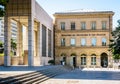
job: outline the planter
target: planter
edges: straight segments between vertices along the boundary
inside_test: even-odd
[[[4,63],[4,56],[0,56],[0,65],[3,65]]]
[[[12,66],[13,65],[15,66],[19,64],[19,57],[17,56],[13,56],[11,59]]]

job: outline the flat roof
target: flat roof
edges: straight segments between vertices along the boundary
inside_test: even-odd
[[[80,11],[72,11],[68,12],[57,12],[54,14],[52,15],[77,15],[90,14],[114,14],[114,12],[112,11],[82,11],[84,12]]]

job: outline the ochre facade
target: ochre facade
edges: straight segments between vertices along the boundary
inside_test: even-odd
[[[110,11],[99,11],[95,12],[96,11],[92,12],[59,12],[54,14],[55,20],[55,59],[56,64],[59,64],[63,62],[67,65],[73,66],[76,67],[112,67],[112,57],[110,52],[109,51],[109,40],[111,39],[112,23],[112,17],[114,14],[114,12]]]

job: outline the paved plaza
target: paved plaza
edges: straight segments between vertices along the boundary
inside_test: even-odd
[[[65,74],[60,75],[56,76],[55,77],[48,80],[42,83],[43,84],[120,84],[120,69],[108,68],[85,68],[83,69],[77,69],[70,71]],[[3,78],[16,75],[32,72],[40,70],[42,70],[53,67],[60,67],[58,66],[36,66],[32,67],[24,66],[16,66],[8,67],[0,66],[0,78]]]
[[[113,71],[113,69],[109,70],[111,69],[107,70],[109,69],[100,69],[102,70],[98,69],[94,70],[96,69],[85,69],[81,70],[77,69],[78,70],[74,70],[68,73],[61,75],[55,77],[42,83],[43,84],[120,84],[120,70],[117,69]]]

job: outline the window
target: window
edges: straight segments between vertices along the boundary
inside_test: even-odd
[[[106,21],[103,21],[102,24],[102,29],[105,30],[106,28]]]
[[[61,30],[65,30],[65,22],[61,22]]]
[[[61,46],[65,46],[65,38],[62,38],[61,41]]]
[[[81,38],[81,46],[85,46],[86,44],[86,39],[85,38]]]
[[[75,22],[72,22],[71,25],[71,30],[75,30]]]
[[[81,56],[81,65],[86,65],[86,55],[84,54],[82,55]]]
[[[91,60],[91,65],[96,65],[96,55],[92,55]]]
[[[84,30],[86,29],[86,23],[85,22],[81,22],[81,29]]]
[[[42,27],[42,56],[46,56],[46,28],[43,24]]]
[[[92,46],[96,46],[96,38],[92,38]]]
[[[102,46],[106,46],[106,38],[102,38]]]
[[[91,25],[91,29],[94,30],[96,29],[96,22],[92,22]]]
[[[48,57],[51,57],[51,30],[48,30]]]
[[[75,46],[75,39],[73,37],[71,40],[71,46]]]

